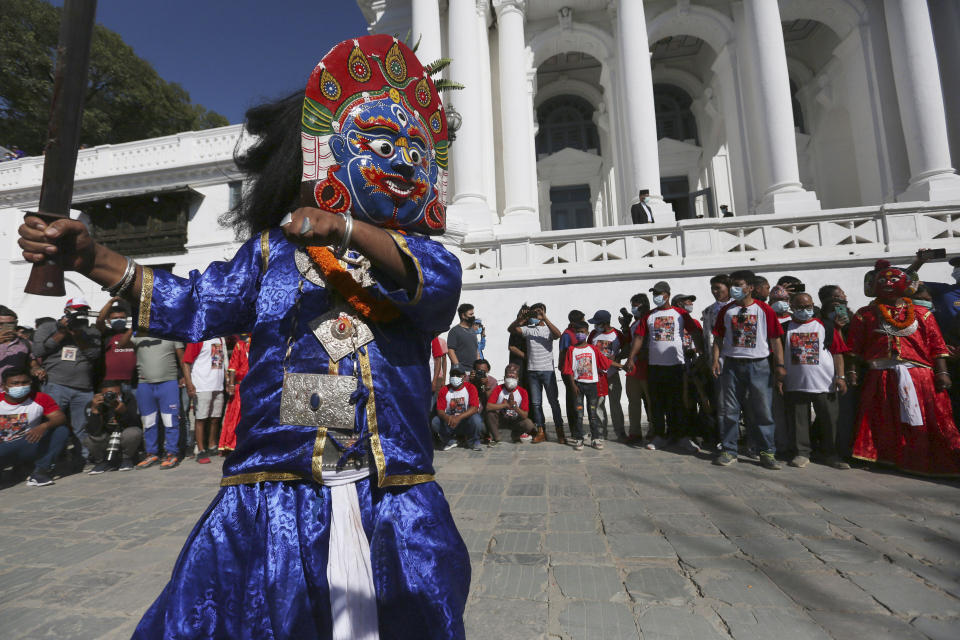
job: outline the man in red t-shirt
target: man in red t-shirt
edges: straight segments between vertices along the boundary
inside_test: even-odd
[[[440,389],[436,406],[437,414],[430,423],[434,433],[438,435],[443,443],[442,450],[446,451],[457,446],[456,435],[464,436],[474,451],[482,451],[481,437],[483,425],[480,415],[479,397],[476,388],[466,380],[466,371],[462,364],[455,364],[451,369],[449,383]]]
[[[104,351],[104,380],[119,381],[124,392],[130,392],[137,367],[137,359],[135,349],[130,341],[133,331],[132,323],[129,322],[129,313],[127,303],[115,297],[109,300],[100,311],[95,324],[103,337]]]
[[[574,439],[574,449],[580,451],[583,447],[583,436],[582,429],[584,404],[586,404],[591,432],[591,441],[595,449],[603,449],[604,445],[602,433],[602,428],[597,409],[599,398],[598,386],[605,373],[613,364],[597,347],[587,342],[589,325],[583,321],[572,322],[575,332],[574,342],[567,351],[561,372],[572,377],[578,387],[578,409],[575,417],[570,422],[572,435]]]
[[[17,463],[33,462],[34,469],[27,482],[27,486],[42,486],[53,484],[51,473],[56,459],[65,447],[70,431],[66,424],[66,417],[54,400],[45,393],[31,391],[32,378],[25,369],[9,368],[2,372],[2,392],[0,396],[0,468]]]
[[[495,386],[490,392],[486,407],[486,424],[491,437],[491,447],[500,443],[499,429],[503,427],[512,430],[514,442],[543,442],[544,438],[535,441],[533,435],[538,435],[536,427],[528,415],[529,409],[529,400],[527,391],[519,385],[520,368],[514,364],[508,364],[505,369],[503,384]]]
[[[783,330],[775,312],[768,305],[753,298],[754,280],[749,275],[734,273],[731,278],[730,294],[733,300],[719,312],[713,330],[712,370],[720,385],[720,432],[722,451],[713,462],[723,467],[737,461],[740,415],[749,394],[752,419],[746,421],[748,430],[753,432],[754,441],[761,448],[760,462],[766,469],[781,469],[775,458],[774,425],[772,413],[771,354],[776,380],[781,382],[785,374],[782,343]]]

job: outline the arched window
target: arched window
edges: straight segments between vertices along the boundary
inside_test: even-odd
[[[537,110],[539,129],[536,140],[537,155],[548,155],[569,147],[583,151],[594,151],[600,153],[599,137],[596,126],[592,119],[595,109],[588,101],[577,96],[563,95],[546,100]]]
[[[654,92],[655,112],[658,138],[669,138],[680,141],[692,139],[699,144],[696,122],[691,109],[692,99],[685,91],[676,86],[663,84],[654,84]]]

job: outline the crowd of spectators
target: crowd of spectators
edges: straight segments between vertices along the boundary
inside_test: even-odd
[[[565,324],[552,321],[545,303],[525,304],[502,326],[509,333],[507,363],[500,381],[485,356],[486,329],[470,303],[458,307],[458,323],[433,341],[433,392],[431,426],[442,451],[462,444],[479,452],[508,438],[517,443],[544,443],[550,438],[579,452],[586,444],[600,450],[609,436],[636,447],[711,455],[715,464],[727,466],[746,454],[768,469],[805,466],[813,459],[841,470],[848,468],[860,407],[859,381],[874,368],[848,336],[855,313],[842,289],[832,283],[809,289],[799,278],[785,275],[774,285],[749,270],[710,277],[711,302],[698,305],[696,295],[676,291],[664,280],[632,296],[616,318],[607,309],[568,311]],[[13,309],[0,305],[0,471],[28,477],[29,486],[52,484],[55,474],[176,468],[187,456],[202,464],[233,449],[240,410],[237,387],[247,370],[248,336],[229,336],[190,345],[134,333],[129,306],[115,297],[94,315],[84,298],[69,299],[60,317],[36,318],[34,329],[22,325]],[[930,309],[945,343],[946,354],[929,353],[928,361],[943,360],[954,375],[960,362],[960,256],[950,260],[956,284],[928,282],[917,287],[909,306]],[[948,372],[936,370],[937,393],[950,387]],[[958,387],[950,390],[954,419],[957,423]],[[907,271],[916,275],[924,262],[920,253]],[[556,437],[546,434],[548,404]]]
[[[851,349],[848,334],[857,308],[849,306],[847,294],[837,285],[818,283],[815,288],[788,274],[773,285],[762,275],[742,270],[710,277],[711,302],[698,305],[696,295],[673,291],[669,282],[661,281],[631,297],[614,324],[610,310],[570,310],[565,327],[551,321],[544,303],[524,304],[505,328],[509,334],[507,360],[501,385],[490,374],[490,364],[479,351],[479,338],[486,335],[471,304],[460,305],[457,325],[433,341],[434,432],[443,451],[462,444],[479,452],[509,436],[515,442],[547,442],[545,404],[549,404],[557,442],[582,451],[585,443],[602,450],[611,430],[617,440],[650,450],[667,449],[712,457],[714,464],[727,466],[745,454],[767,469],[780,469],[782,461],[800,469],[814,460],[838,469],[849,469],[859,409],[860,381],[876,363]],[[927,354],[930,363],[940,360],[956,375],[960,358],[960,256],[950,260],[956,283],[921,283],[909,304],[932,310],[948,351]],[[939,391],[950,387],[948,373],[931,364]],[[922,251],[905,272],[916,274],[924,263]],[[950,390],[954,419],[958,423],[958,388]],[[565,391],[566,423],[559,400],[558,372]],[[621,400],[625,389],[627,413],[624,417]]]
[[[21,325],[15,310],[0,305],[0,375],[3,387],[0,397],[0,468],[15,477],[27,475],[30,487],[52,484],[54,475],[85,471],[93,476],[112,470],[173,469],[187,456],[202,464],[232,449],[235,421],[221,434],[221,422],[227,397],[235,395],[232,372],[227,366],[230,350],[237,344],[245,344],[244,337],[218,338],[190,345],[134,333],[128,304],[114,297],[95,316],[85,299],[78,297],[68,300],[60,318],[37,318],[34,329]],[[228,444],[219,446],[222,434]]]

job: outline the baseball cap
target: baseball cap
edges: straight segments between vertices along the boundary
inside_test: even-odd
[[[454,365],[450,370],[450,375],[456,375],[463,376],[466,374],[466,370],[463,365],[459,364]]]
[[[609,311],[603,310],[599,310],[587,321],[591,324],[609,324],[611,320],[611,315]]]
[[[696,295],[686,294],[677,294],[672,298],[671,303],[672,306],[676,306],[686,301],[696,301]]]
[[[665,292],[670,291],[670,285],[665,281],[659,281],[648,291],[655,293],[661,293]]]
[[[64,308],[90,308],[89,304],[84,297],[80,296],[76,296],[67,300]]]

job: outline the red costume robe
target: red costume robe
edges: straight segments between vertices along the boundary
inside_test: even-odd
[[[234,382],[235,388],[234,393],[225,411],[219,441],[219,451],[232,452],[236,446],[236,429],[241,413],[239,385],[248,372],[249,368],[248,356],[249,352],[249,341],[240,339],[236,344],[230,357],[229,369],[234,371]]]
[[[947,355],[947,350],[942,335],[930,310],[915,305],[916,330],[910,335],[902,336],[891,335],[884,330],[880,309],[874,303],[859,310],[850,323],[848,341],[851,351],[867,362],[886,360],[915,365],[908,370],[915,388],[923,421],[923,426],[912,426],[901,421],[897,370],[869,368],[862,383],[862,392],[857,420],[854,431],[853,457],[892,464],[907,472],[935,476],[960,476],[960,436],[953,420],[948,392],[935,390],[933,365],[936,358]]]

